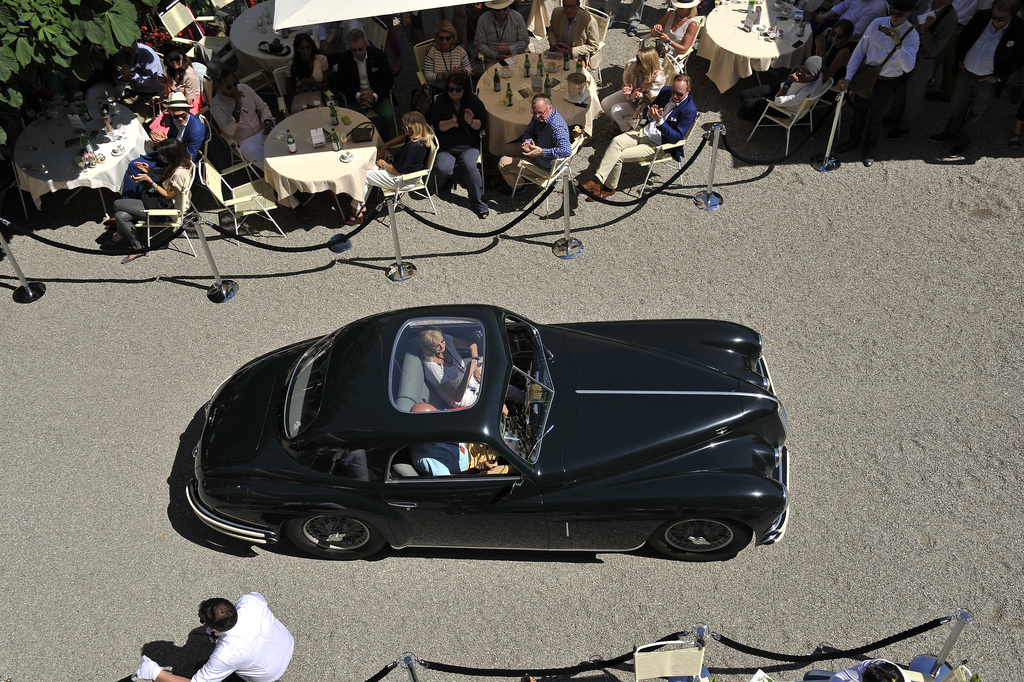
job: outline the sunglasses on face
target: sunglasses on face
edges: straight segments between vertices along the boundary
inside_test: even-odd
[[[186,111],[184,112],[172,112],[172,117],[176,118],[183,119],[188,117],[188,112]]]
[[[447,89],[448,92],[453,93],[459,93],[463,92],[463,88],[459,86],[449,86]]]
[[[443,35],[442,35],[438,37],[439,40],[447,42],[453,40],[453,36]]]
[[[365,45],[364,47],[353,47],[351,52],[358,53],[366,52],[367,47],[366,49]]]
[[[1001,24],[1009,21],[1011,17],[1008,15],[1004,16],[1000,16],[993,13],[991,17],[992,23],[997,23]]]
[[[441,348],[443,347],[444,343],[444,341],[443,341],[436,344],[432,344],[430,347],[435,353]]]

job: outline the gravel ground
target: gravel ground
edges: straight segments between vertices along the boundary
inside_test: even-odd
[[[208,653],[190,634],[199,600],[259,590],[296,637],[296,655],[285,680],[363,680],[406,651],[445,663],[530,669],[613,656],[703,620],[734,640],[786,654],[858,646],[967,606],[977,615],[950,657],[968,659],[985,680],[1019,680],[1022,657],[1021,521],[1020,370],[1021,230],[1020,159],[1004,147],[1014,108],[1004,100],[997,103],[967,163],[944,162],[924,138],[944,123],[945,104],[929,109],[931,120],[896,144],[882,143],[873,169],[852,158],[836,173],[818,174],[806,161],[825,147],[823,133],[778,165],[747,165],[721,153],[715,179],[725,207],[709,214],[695,208],[690,197],[706,185],[711,155],[708,147],[676,186],[632,210],[574,201],[572,224],[586,251],[577,261],[557,261],[548,250],[563,224],[534,214],[500,239],[469,239],[443,234],[399,213],[403,250],[421,273],[411,284],[391,285],[382,274],[392,255],[388,226],[376,221],[340,259],[324,251],[283,255],[217,239],[211,245],[221,272],[240,283],[237,299],[215,306],[204,295],[211,278],[204,259],[168,249],[124,267],[115,258],[71,254],[16,235],[11,244],[26,275],[48,283],[45,298],[27,307],[1,301],[4,424],[0,437],[4,482],[0,591],[7,616],[0,621],[0,678],[118,680],[136,668],[140,649],[185,673]],[[183,499],[200,409],[221,380],[256,355],[386,309],[462,301],[502,305],[540,322],[703,317],[735,320],[757,328],[791,424],[792,518],[787,537],[776,546],[747,549],[730,562],[703,565],[668,561],[648,552],[601,554],[403,550],[348,564],[308,559],[287,548],[254,549],[222,539],[194,520]],[[53,239],[93,247],[101,211],[96,192],[83,192],[64,204],[67,194],[49,195],[27,224]],[[720,96],[704,76],[707,63],[695,58],[690,67],[702,126],[721,119],[744,155],[780,155],[784,134],[765,130],[748,146],[749,124],[735,120],[735,90]],[[302,212],[276,211],[289,236],[262,241],[293,246],[322,244],[340,223],[330,201],[319,196]],[[438,222],[465,230],[493,231],[525,205],[493,194],[491,220],[477,222],[460,189],[454,201],[438,203]],[[947,626],[878,653],[905,663],[917,653],[938,652]],[[712,642],[706,660],[713,667],[771,665]],[[617,27],[609,33],[613,62],[622,63],[635,45]],[[589,146],[575,167],[588,180],[600,156]],[[578,674],[578,680],[631,679],[622,669]],[[21,206],[11,193],[3,215],[20,219]],[[8,293],[18,284],[4,263],[0,283]],[[441,682],[460,678],[428,670],[419,679]],[[599,150],[608,120],[596,123]]]

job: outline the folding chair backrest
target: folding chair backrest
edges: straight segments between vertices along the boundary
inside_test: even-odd
[[[645,652],[638,650],[634,653],[634,661],[635,677],[638,682],[647,679],[687,676],[693,678],[700,677],[704,655],[704,649],[693,647],[664,651],[655,651]],[[665,642],[656,644],[673,644],[678,642]]]
[[[813,108],[818,101],[831,87],[832,83],[831,77],[819,87],[815,92],[811,94],[802,101],[800,106],[797,111],[793,114],[792,118],[794,122],[802,118],[809,111]]]
[[[161,22],[172,38],[176,36],[195,21],[195,17],[189,8],[183,2],[175,1],[162,13],[159,16]]]
[[[604,44],[611,20],[607,13],[588,7],[587,10],[593,17],[598,29],[598,40],[600,45]]]
[[[434,165],[439,149],[439,142],[435,133],[432,137],[432,144],[428,153],[427,168],[426,166],[427,174],[427,178],[433,172]],[[424,179],[424,185],[426,182],[426,176]]]
[[[208,73],[201,78],[203,101],[204,107],[210,107],[211,105],[214,94],[214,87],[213,82]]]
[[[283,97],[287,94],[288,84],[288,66],[283,66],[273,70],[274,84],[279,96]]]
[[[418,71],[422,73],[424,68],[425,56],[429,48],[433,44],[434,40],[427,40],[414,45],[414,53]]]
[[[223,188],[225,182],[223,177],[219,171],[209,159],[204,159],[204,178],[206,186],[219,205],[223,206],[225,201]]]

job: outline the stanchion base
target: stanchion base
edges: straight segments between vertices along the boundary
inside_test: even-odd
[[[832,156],[826,157],[822,154],[818,154],[811,157],[810,167],[821,172],[830,172],[840,169],[841,163],[836,157]]]
[[[392,263],[387,269],[386,277],[393,282],[403,282],[412,279],[417,273],[416,265],[408,261]]]
[[[720,194],[716,192],[709,193],[705,191],[695,195],[694,200],[695,205],[699,208],[709,211],[717,209],[722,205],[724,200]]]
[[[332,237],[328,242],[328,249],[334,253],[342,253],[351,249],[352,245],[350,240],[343,233]]]
[[[575,238],[561,238],[556,241],[552,247],[552,251],[555,256],[562,259],[573,259],[583,254],[583,246],[581,241]]]
[[[46,290],[45,284],[38,282],[32,282],[27,285],[16,288],[13,293],[12,297],[15,302],[23,304],[31,303],[39,299],[45,294]]]
[[[209,300],[214,303],[222,303],[231,299],[237,294],[238,288],[237,283],[231,280],[222,280],[222,285],[213,284],[208,289],[207,295]]]

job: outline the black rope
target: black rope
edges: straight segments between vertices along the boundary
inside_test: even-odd
[[[806,664],[827,660],[843,658],[854,658],[865,653],[889,646],[895,643],[918,636],[949,621],[950,617],[941,617],[893,635],[878,641],[855,648],[827,653],[810,655],[793,655],[776,653],[742,644],[720,634],[715,638],[722,644],[739,652],[767,659]]]
[[[398,664],[397,662],[391,662],[386,665],[379,671],[375,674],[367,679],[365,682],[378,682],[389,674]]]
[[[578,188],[580,192],[584,194],[592,200],[610,206],[622,207],[636,205],[647,201],[650,197],[663,191],[672,185],[683,173],[687,171],[700,155],[707,143],[708,137],[704,136],[695,150],[687,162],[674,174],[659,187],[648,194],[639,198],[623,202],[617,201],[612,201],[597,196],[585,188],[581,184]]]
[[[184,227],[177,229],[164,241],[152,246],[139,249],[119,248],[115,250],[109,250],[91,249],[58,242],[38,235],[8,222],[3,221],[9,226],[22,235],[50,246],[65,250],[88,255],[116,256],[121,257],[125,255],[142,254],[165,247],[171,241],[183,233]]]
[[[749,165],[775,165],[783,162],[789,159],[796,153],[815,136],[816,130],[811,130],[803,140],[787,154],[773,158],[763,159],[758,159],[746,156],[734,149],[731,145],[727,134],[723,133],[722,138],[723,147],[735,158],[740,161]],[[828,120],[828,114],[832,113],[836,107],[837,100],[832,102],[824,115],[824,119]]]
[[[310,252],[332,247],[331,243],[325,243],[312,246],[298,246],[292,247],[269,244],[253,240],[234,233],[221,227],[213,222],[204,220],[205,224],[210,225],[215,231],[228,238],[234,239],[244,244],[263,249],[277,252],[292,253]],[[371,211],[368,210],[361,224],[344,237],[350,239],[369,226],[377,214],[379,209],[375,208]]]
[[[510,230],[530,215],[554,190],[554,184],[542,192],[531,205],[522,210],[519,215],[504,226],[485,233],[478,233],[459,230],[442,225],[419,215],[410,211],[410,215],[420,222],[437,230],[457,236],[479,238],[492,238]]]

